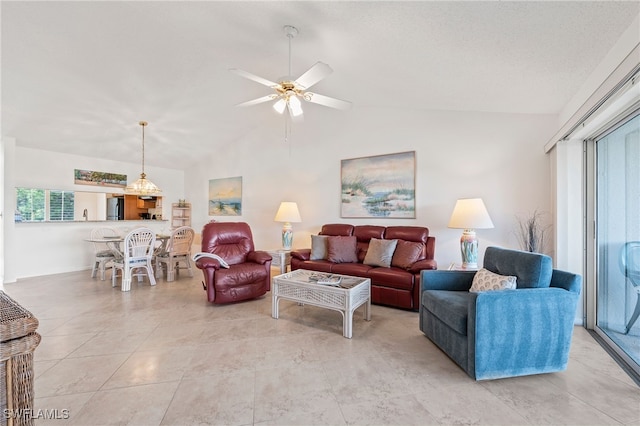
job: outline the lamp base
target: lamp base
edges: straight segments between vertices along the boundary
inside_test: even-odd
[[[478,242],[475,231],[471,229],[465,229],[461,237],[460,242],[461,251],[462,259],[462,269],[477,269],[478,265],[477,263],[478,257]]]
[[[290,222],[286,222],[283,226],[282,231],[282,246],[284,250],[291,250],[292,246],[292,241],[293,237],[292,226]]]

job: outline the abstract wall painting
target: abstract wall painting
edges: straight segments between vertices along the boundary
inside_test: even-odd
[[[346,218],[415,218],[415,151],[342,160],[341,165],[341,217]]]

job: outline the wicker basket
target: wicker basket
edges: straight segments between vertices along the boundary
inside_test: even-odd
[[[34,398],[33,387],[34,378],[33,365],[33,352],[42,339],[39,334],[35,332],[38,326],[38,321],[32,314],[3,292],[0,290],[0,425],[33,425],[33,402]]]

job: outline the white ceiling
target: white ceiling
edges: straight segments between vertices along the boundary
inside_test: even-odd
[[[273,81],[288,73],[288,41],[281,28],[288,23],[301,31],[292,43],[294,77],[301,74],[318,60],[328,63],[335,72],[312,88],[316,92],[353,102],[353,108],[403,108],[558,114],[640,12],[640,2],[269,2],[75,2],[5,2],[1,3],[2,35],[2,135],[16,138],[17,145],[132,162],[140,162],[140,119],[150,122],[146,132],[146,165],[183,169],[207,152],[230,145],[267,120],[279,120],[269,103],[241,109],[233,105],[271,93],[269,89],[227,71],[237,67]],[[305,115],[316,114],[349,114],[317,105],[304,104]]]

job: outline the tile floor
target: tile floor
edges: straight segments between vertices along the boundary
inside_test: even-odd
[[[35,408],[67,419],[38,419],[37,425],[101,425],[105,424],[166,425],[222,424],[227,425],[388,424],[392,425],[429,424],[576,424],[640,425],[640,390],[582,327],[576,327],[569,366],[567,372],[475,383],[419,331],[417,313],[373,305],[371,322],[364,322],[361,307],[355,314],[353,339],[342,338],[340,313],[281,301],[280,320],[271,319],[271,296],[240,304],[219,306],[207,303],[198,272],[195,278],[182,277],[171,284],[161,279],[156,287],[134,281],[131,292],[123,293],[106,281],[88,278],[89,272],[85,271],[22,280],[5,286],[5,291],[40,319],[39,333],[44,337],[35,352]]]

